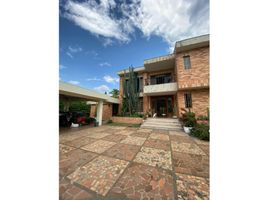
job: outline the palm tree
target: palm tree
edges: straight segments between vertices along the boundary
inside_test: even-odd
[[[114,89],[108,93],[113,95],[112,96],[112,97],[117,98],[118,98],[119,94],[119,90],[117,89]]]

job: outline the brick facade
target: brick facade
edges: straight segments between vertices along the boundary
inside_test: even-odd
[[[120,123],[126,123],[135,124],[139,124],[143,122],[143,119],[142,118],[130,117],[116,117],[114,116],[111,118],[113,122]]]
[[[185,103],[184,94],[190,92],[192,96],[192,108],[190,108],[191,111],[195,113],[197,117],[201,115],[207,115],[207,108],[209,108],[209,89],[197,89],[195,90],[182,90],[178,91],[177,96],[178,98],[177,103],[179,112],[179,116],[181,116],[181,108],[185,108]],[[187,107],[186,109],[188,110]]]
[[[144,86],[146,86],[146,80],[150,78],[150,76],[158,74],[164,74],[171,73],[173,81],[177,82],[177,92],[168,95],[172,95],[174,100],[173,109],[178,108],[176,113],[179,118],[181,112],[181,108],[185,108],[184,95],[185,92],[191,93],[192,102],[192,106],[191,111],[195,112],[197,117],[201,115],[207,115],[207,110],[209,107],[209,38],[207,43],[203,41],[202,45],[193,46],[190,48],[186,48],[182,45],[178,51],[174,51],[174,57],[170,59],[174,59],[174,68],[171,68],[170,62],[166,67],[170,69],[165,70],[165,66],[158,68],[158,70],[154,70],[149,67],[150,70],[146,71],[146,64],[143,70],[139,70],[139,75],[143,75]],[[145,113],[151,111],[152,101],[151,103],[152,96],[149,96],[143,93],[143,112]],[[190,69],[185,69],[183,56],[190,56]],[[123,90],[122,83],[123,79],[121,74],[120,81],[120,113],[123,94]],[[163,62],[158,59],[158,61],[151,61],[155,63],[158,62]],[[157,97],[157,94],[152,95]],[[147,68],[148,66],[148,60],[147,62]],[[159,92],[159,96],[163,96],[161,95]],[[159,70],[161,68],[163,70]]]
[[[107,103],[103,104],[103,109],[102,120],[106,121],[110,119],[111,119],[112,115],[112,104],[105,104]],[[91,117],[95,118],[96,117],[96,113],[97,105],[91,105],[90,116]]]
[[[178,88],[181,89],[189,88],[204,87],[208,87],[209,85],[209,47],[202,47],[204,48],[200,48],[189,51],[183,52],[176,54],[175,67],[176,67],[177,77]],[[184,69],[183,56],[190,56],[191,68],[187,70]]]

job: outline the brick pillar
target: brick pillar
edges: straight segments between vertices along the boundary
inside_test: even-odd
[[[119,89],[119,108],[117,109],[119,109],[118,113],[121,113],[122,106],[123,96],[123,76],[120,76],[120,80],[119,84],[120,82]]]

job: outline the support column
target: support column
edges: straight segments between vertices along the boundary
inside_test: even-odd
[[[101,100],[98,102],[97,109],[97,122],[99,122],[99,126],[103,125],[102,124],[102,120],[103,106],[103,100]]]

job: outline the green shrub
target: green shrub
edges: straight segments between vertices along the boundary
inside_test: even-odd
[[[203,140],[208,140],[209,142],[209,126],[205,124],[196,124],[192,129],[190,135],[191,133],[191,135]]]
[[[108,123],[108,124],[113,122],[110,118],[107,123]]]
[[[199,120],[209,120],[209,117],[207,116],[202,116],[204,115],[200,116],[196,119]]]
[[[190,112],[185,112],[187,113],[183,113],[182,117],[182,121],[185,127],[194,127],[196,123],[195,114],[196,113]]]

